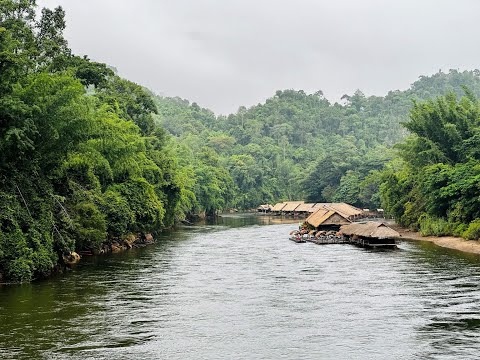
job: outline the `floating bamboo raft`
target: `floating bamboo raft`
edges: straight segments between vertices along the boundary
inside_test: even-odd
[[[376,248],[397,248],[397,243],[396,238],[400,236],[396,231],[388,227],[386,224],[378,222],[365,222],[361,223],[353,223],[342,226],[340,232],[330,231],[322,231],[312,230],[310,231],[303,229],[299,231],[292,231],[290,234],[292,241],[299,242],[311,242],[319,245],[330,244],[351,244],[363,247]]]

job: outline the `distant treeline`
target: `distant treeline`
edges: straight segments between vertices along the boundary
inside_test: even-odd
[[[279,91],[264,103],[248,108],[241,107],[235,114],[217,117],[210,111],[178,98],[154,97],[158,108],[157,121],[172,135],[185,166],[192,165],[192,173],[198,172],[205,160],[227,170],[232,179],[231,202],[224,198],[226,206],[250,208],[262,203],[303,199],[313,202],[346,202],[364,208],[383,208],[403,225],[431,234],[455,234],[475,238],[474,225],[466,232],[468,225],[478,217],[478,196],[473,195],[479,186],[475,176],[478,128],[477,97],[480,93],[480,71],[463,71],[451,70],[447,73],[440,72],[430,77],[421,76],[407,91],[391,91],[384,97],[367,97],[360,91],[342,97],[342,104],[332,104],[324,98],[321,91],[311,94],[293,90]],[[443,182],[431,183],[440,174]],[[449,186],[447,195],[443,186]],[[219,208],[214,201],[212,207]]]
[[[62,8],[44,9],[37,15],[34,0],[0,0],[0,280],[26,281],[48,275],[64,255],[76,250],[97,250],[104,243],[133,234],[158,231],[190,216],[215,213],[228,208],[246,209],[283,200],[304,199],[310,201],[343,201],[362,207],[383,207],[403,224],[422,228],[424,232],[453,233],[476,238],[478,210],[478,133],[480,78],[478,71],[440,73],[419,79],[409,90],[391,92],[384,97],[367,97],[359,91],[342,98],[342,103],[330,104],[320,91],[312,94],[291,90],[279,91],[264,103],[250,108],[241,107],[235,114],[221,116],[181,99],[156,96],[146,89],[120,77],[109,66],[72,54],[63,36],[65,22]],[[450,93],[437,100],[421,101]],[[468,95],[459,101],[454,96],[464,94]]]

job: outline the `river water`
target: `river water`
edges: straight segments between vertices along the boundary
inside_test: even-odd
[[[398,251],[370,251],[346,245],[297,244],[287,240],[288,234],[297,224],[278,223],[276,218],[237,215],[222,218],[219,224],[188,227],[162,235],[155,245],[110,256],[86,259],[74,270],[51,279],[31,284],[0,287],[0,359],[478,359],[480,352],[480,259],[445,250],[426,243],[403,242]]]

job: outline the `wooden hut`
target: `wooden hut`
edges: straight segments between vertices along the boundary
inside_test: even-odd
[[[292,201],[290,202],[286,202],[286,205],[282,208],[281,212],[284,214],[289,215],[296,215],[296,209],[304,203],[303,201]]]
[[[257,212],[264,213],[270,213],[272,210],[273,206],[269,204],[262,204],[257,208]]]
[[[343,225],[349,224],[350,220],[336,211],[332,209],[320,208],[306,219],[306,223],[312,227],[319,230],[337,230]]]
[[[378,247],[384,247],[391,248],[396,247],[396,238],[400,236],[398,232],[392,229],[382,222],[362,222],[360,223],[352,223],[341,227],[340,231],[349,241],[349,242],[360,246],[377,248]]]
[[[322,207],[321,203],[315,203],[312,207],[308,209],[308,213],[310,213],[310,214],[315,212],[321,208],[322,208]]]
[[[286,205],[286,203],[284,202],[280,203],[277,203],[277,204],[273,206],[272,211],[273,212],[277,214],[280,214],[282,210]]]
[[[352,221],[356,219],[363,218],[364,214],[362,210],[352,205],[345,203],[318,203],[314,205],[317,209],[322,208],[333,210],[340,214],[344,217]]]
[[[353,221],[365,217],[364,212],[360,209],[349,204],[345,203],[306,203],[303,201],[290,201],[286,202],[278,203],[271,209],[272,213],[289,215],[306,214],[306,215],[314,213],[321,209],[334,211],[342,217],[351,221]]]
[[[315,203],[303,203],[297,207],[295,211],[299,214],[304,214],[302,215],[309,214],[312,212],[314,212],[313,209],[315,205]]]

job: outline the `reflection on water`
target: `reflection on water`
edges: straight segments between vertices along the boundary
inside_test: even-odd
[[[260,213],[234,213],[230,214],[223,214],[216,219],[209,219],[205,220],[204,224],[200,223],[199,225],[209,225],[233,227],[238,227],[256,225],[264,225],[287,224],[300,224],[304,222],[306,218],[295,217],[291,217],[275,216],[267,215]]]
[[[290,219],[286,224],[276,217],[230,214],[220,218],[218,222],[186,227],[163,234],[155,245],[115,255],[85,259],[74,271],[43,282],[25,285],[0,287],[0,358],[5,359],[136,359],[141,358],[200,359],[251,358],[259,359],[298,358],[356,359],[473,359],[478,357],[480,326],[480,261],[477,257],[444,250],[428,243],[403,242],[400,251],[384,252],[367,251],[347,245],[331,245],[297,244],[287,240],[289,231],[297,225],[299,219]]]

